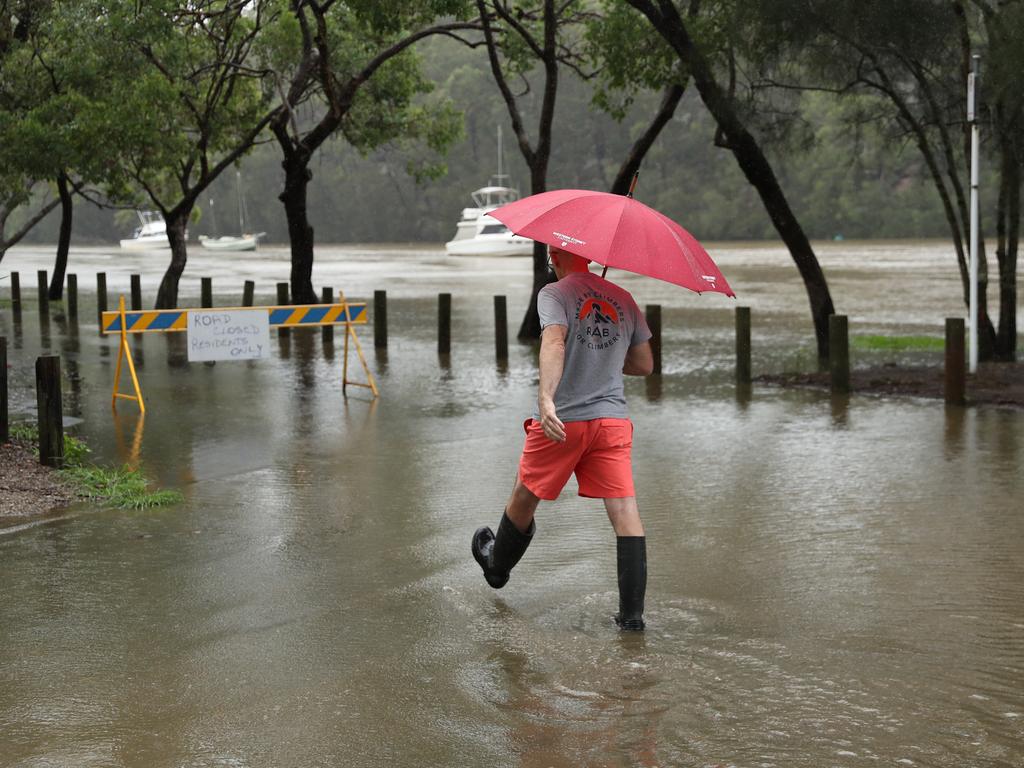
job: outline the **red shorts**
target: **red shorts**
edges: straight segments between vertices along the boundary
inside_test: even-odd
[[[588,421],[565,422],[566,441],[562,442],[551,441],[544,433],[540,423],[531,418],[524,423],[526,439],[519,467],[519,479],[535,496],[545,500],[556,500],[572,473],[576,473],[580,496],[596,498],[621,498],[635,496],[631,465],[631,455],[633,424],[627,419],[602,418]]]

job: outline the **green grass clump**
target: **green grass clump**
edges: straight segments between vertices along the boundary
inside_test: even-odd
[[[149,491],[147,479],[137,470],[126,467],[111,469],[95,466],[71,466],[61,470],[61,474],[70,479],[86,497],[112,506],[138,510],[178,503],[183,498],[180,492],[169,490]]]
[[[171,490],[149,491],[147,478],[138,470],[127,467],[112,469],[85,463],[90,450],[84,442],[65,433],[64,438],[64,465],[59,471],[60,475],[71,483],[81,495],[103,504],[126,509],[145,509],[179,503],[183,497],[180,492]],[[38,459],[38,426],[30,422],[11,424],[10,435],[16,441],[33,448]]]
[[[867,350],[899,351],[914,350],[944,350],[944,338],[929,336],[899,336],[877,335],[861,335],[852,337],[852,345],[854,349]]]

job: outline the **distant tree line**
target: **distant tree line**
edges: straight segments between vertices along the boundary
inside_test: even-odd
[[[993,244],[999,311],[990,311],[987,288],[993,254],[982,252],[980,331],[982,359],[1016,358],[1016,282],[1024,134],[1024,0],[551,0],[428,0],[191,0],[0,0],[0,255],[26,237],[58,243],[51,296],[59,298],[73,227],[79,241],[115,240],[114,219],[139,206],[159,210],[167,222],[172,253],[155,304],[173,307],[189,251],[184,232],[217,234],[236,205],[236,168],[252,219],[273,240],[290,243],[292,300],[316,301],[312,278],[316,241],[445,241],[471,192],[496,169],[495,127],[505,127],[505,161],[525,195],[559,187],[602,188],[622,193],[636,169],[642,170],[638,198],[677,219],[703,240],[778,237],[788,248],[808,296],[819,355],[828,355],[827,321],[834,304],[813,248],[814,238],[949,236],[966,297],[969,157],[965,82],[973,53],[984,61],[979,116],[984,134],[982,230]],[[549,278],[542,248],[532,258],[533,296]],[[532,304],[520,328],[520,337],[534,338],[539,330]],[[42,220],[53,209],[61,210],[59,222]]]

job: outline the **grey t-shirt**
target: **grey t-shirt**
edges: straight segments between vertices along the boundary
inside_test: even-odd
[[[556,283],[545,286],[538,295],[538,311],[542,328],[552,325],[562,325],[568,328],[563,374],[554,397],[557,415],[563,422],[584,421],[599,418],[627,418],[622,371],[628,348],[647,341],[652,335],[643,316],[632,297],[627,291],[593,273],[569,273]]]

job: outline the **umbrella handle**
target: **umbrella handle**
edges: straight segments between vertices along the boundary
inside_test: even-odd
[[[604,278],[605,278],[608,269],[607,265],[605,265],[602,272],[601,277]]]
[[[626,196],[629,198],[633,198],[633,194],[637,184],[639,175],[639,170],[635,171],[635,172],[629,188],[629,190]]]

